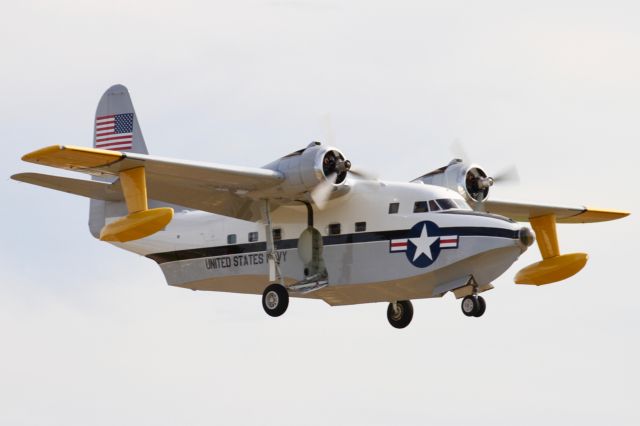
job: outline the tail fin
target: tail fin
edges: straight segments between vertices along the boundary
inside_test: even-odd
[[[128,92],[124,85],[114,85],[104,93],[99,102],[96,113],[94,137],[94,148],[149,154]]]
[[[133,107],[129,93],[126,87],[122,85],[114,85],[105,92],[99,101],[95,116],[93,146],[95,148],[149,154]],[[105,226],[106,218],[120,217],[127,214],[127,209],[124,202],[107,201],[91,199],[90,203],[89,226],[91,232],[94,237],[99,238],[101,229]],[[92,179],[110,183],[116,181],[116,177],[94,177]]]

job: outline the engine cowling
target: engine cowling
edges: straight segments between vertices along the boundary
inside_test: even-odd
[[[487,199],[490,188],[494,182],[480,166],[465,164],[461,159],[454,159],[448,165],[424,175],[414,180],[414,182],[418,182],[445,187],[456,191],[465,198],[466,201],[472,203],[481,202]]]
[[[343,185],[346,179],[348,170],[352,165],[345,158],[341,151],[332,147],[324,146],[319,142],[313,142],[305,148],[292,153],[263,167],[282,173],[285,177],[284,182],[278,187],[278,191],[282,192],[284,196],[293,197],[312,190],[318,185],[329,180],[337,187]]]

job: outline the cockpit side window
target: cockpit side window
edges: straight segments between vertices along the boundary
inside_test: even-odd
[[[436,200],[430,200],[428,204],[429,204],[429,210],[433,212],[435,211],[439,211],[440,209],[440,208],[436,202],[434,201]]]
[[[420,213],[429,211],[428,210],[427,201],[416,201],[414,204],[414,208],[413,212],[416,213]]]

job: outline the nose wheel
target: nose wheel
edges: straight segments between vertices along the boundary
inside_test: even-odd
[[[412,319],[413,315],[413,307],[411,301],[400,301],[389,304],[387,312],[388,322],[394,327],[400,329],[404,328],[409,325]]]
[[[469,317],[478,317],[482,316],[485,312],[486,308],[486,303],[483,297],[475,295],[471,295],[463,298],[461,305],[462,312]]]
[[[267,314],[273,317],[281,316],[287,310],[289,302],[289,295],[287,290],[282,284],[271,284],[264,290],[262,298],[262,304],[264,309]]]

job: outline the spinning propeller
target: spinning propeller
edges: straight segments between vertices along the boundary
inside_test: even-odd
[[[317,185],[310,193],[310,197],[319,209],[323,209],[326,205],[336,185],[343,183],[348,173],[354,176],[367,180],[377,180],[376,176],[370,173],[357,169],[353,169],[350,161],[345,158],[339,151],[328,151],[323,158],[322,169],[325,179]],[[330,146],[335,146],[336,139],[332,124],[331,115],[327,114],[322,118],[325,136],[327,141]]]
[[[489,189],[496,183],[504,184],[507,183],[515,183],[519,182],[519,175],[515,165],[512,165],[491,176],[487,175],[483,169],[472,165],[468,170],[465,176],[465,185],[469,194],[476,202],[481,203],[487,198]],[[466,164],[470,164],[469,157],[459,140],[455,140],[450,147],[453,154],[457,157],[454,161]]]
[[[319,183],[310,193],[311,198],[318,208],[323,209],[329,200],[332,192],[337,185],[342,183],[346,178],[348,173],[366,180],[375,180],[376,178],[371,174],[352,168],[351,162],[347,160],[339,153],[335,151],[328,151],[323,158],[323,172],[326,177],[326,179]]]

